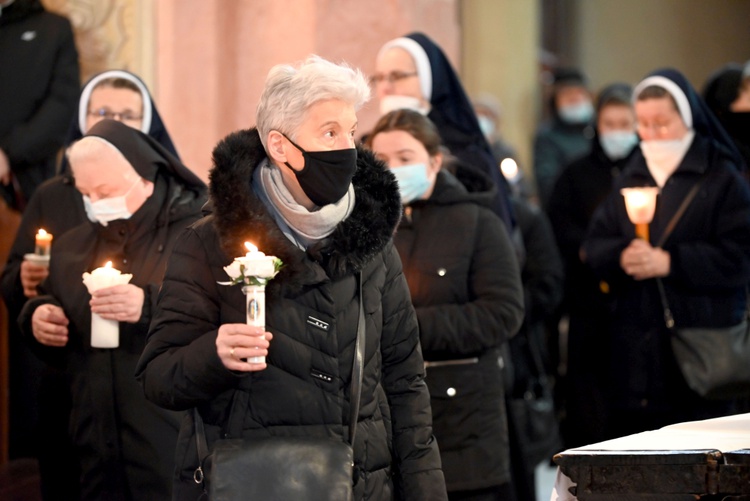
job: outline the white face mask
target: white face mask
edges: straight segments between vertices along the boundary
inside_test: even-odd
[[[106,227],[110,221],[125,219],[129,219],[133,214],[127,209],[126,198],[141,179],[137,179],[124,195],[100,199],[93,203],[87,195],[83,195],[84,206],[88,219],[92,222],[97,222]]]
[[[638,142],[638,137],[636,133],[632,131],[618,130],[600,134],[599,139],[602,148],[609,159],[615,161],[626,157],[631,152],[633,148]]]
[[[646,160],[649,171],[659,187],[663,187],[666,181],[677,168],[683,159],[693,140],[695,133],[691,129],[682,139],[674,140],[659,140],[641,141],[640,147]]]
[[[382,116],[392,111],[400,109],[409,109],[418,112],[423,115],[427,115],[430,111],[429,107],[425,108],[420,99],[414,97],[398,95],[386,95],[380,101],[380,112]]]

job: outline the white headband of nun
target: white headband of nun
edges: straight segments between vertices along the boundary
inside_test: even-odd
[[[633,100],[637,101],[639,94],[646,88],[650,86],[656,86],[665,89],[674,99],[677,104],[678,110],[684,123],[688,129],[692,129],[693,123],[691,109],[687,97],[680,87],[673,81],[663,76],[651,76],[646,78],[637,85],[633,92]]]
[[[383,45],[378,54],[378,59],[388,50],[396,47],[404,49],[411,55],[414,60],[420,84],[420,89],[425,100],[431,102],[432,86],[432,73],[429,59],[424,49],[419,43],[412,39],[403,37],[392,40]]]
[[[89,81],[83,89],[79,103],[79,128],[82,134],[86,134],[86,119],[88,112],[88,106],[91,94],[98,83],[106,79],[121,78],[132,82],[139,90],[141,94],[143,106],[143,117],[140,130],[147,135],[151,127],[152,113],[152,105],[149,93],[141,81],[125,71],[117,70],[108,70],[96,76]]]
[[[104,138],[97,136],[85,136],[71,145],[66,152],[69,160],[73,150],[80,147],[79,143],[87,147],[92,143],[98,143],[104,145],[113,151],[119,157],[135,170],[135,169],[122,152],[113,144]],[[136,174],[140,175],[136,170]]]

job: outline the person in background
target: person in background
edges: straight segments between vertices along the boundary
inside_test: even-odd
[[[489,208],[496,188],[488,177],[459,163],[454,165],[456,176],[448,172],[437,129],[427,118],[413,110],[402,109],[387,113],[376,124],[367,143],[396,176],[405,210],[394,239],[419,321],[420,339],[425,359],[427,385],[430,390],[434,432],[439,445],[450,500],[514,500],[511,481],[507,423],[504,401],[503,347],[519,328],[523,318],[523,294],[518,266],[512,244],[499,219]]]
[[[541,206],[546,210],[550,195],[555,182],[562,169],[572,161],[585,155],[590,151],[594,131],[593,127],[594,111],[591,95],[584,76],[579,70],[571,68],[559,68],[554,71],[554,81],[550,105],[552,117],[550,121],[542,125],[535,134],[533,152],[533,170],[537,187],[537,192]]]
[[[36,264],[24,258],[25,254],[34,252],[35,234],[41,227],[58,238],[71,229],[87,221],[82,196],[76,188],[66,157],[64,157],[60,174],[42,184],[28,202],[7,261],[0,277],[0,289],[12,320],[9,324],[11,364],[10,436],[28,445],[24,455],[38,457],[43,498],[47,501],[75,499],[78,483],[77,465],[68,438],[67,426],[70,404],[67,386],[59,373],[32,354],[22,339],[16,320],[26,301],[38,295],[37,287],[47,276],[49,267]],[[121,70],[109,70],[93,76],[81,90],[78,111],[72,119],[66,142],[68,146],[80,138],[93,125],[106,118],[118,120],[129,126],[148,134],[173,155],[178,156],[170,137],[144,83],[134,74]]]
[[[596,104],[596,134],[589,154],[567,166],[559,176],[549,199],[548,212],[565,265],[565,289],[562,310],[559,315],[567,318],[567,335],[555,336],[555,343],[564,343],[561,353],[565,358],[557,363],[562,368],[559,376],[558,394],[563,412],[561,427],[565,448],[576,447],[605,440],[604,425],[606,421],[605,395],[606,391],[607,359],[600,354],[608,352],[607,336],[601,335],[609,329],[609,299],[598,278],[581,259],[580,250],[590,222],[596,209],[611,192],[613,182],[637,151],[636,119],[632,101],[632,87],[624,83],[616,83],[601,89]]]
[[[554,385],[554,372],[551,366],[547,326],[556,315],[563,293],[564,270],[562,261],[550,222],[544,211],[520,193],[514,193],[512,201],[525,252],[520,265],[524,296],[525,314],[523,323],[517,335],[510,339],[509,345],[512,364],[512,388],[506,395],[508,405],[513,479],[518,499],[536,500],[535,457],[545,453],[548,461],[554,454],[562,450],[553,399]],[[544,429],[537,428],[537,423],[530,423],[527,404],[530,398],[536,399],[537,408],[549,405],[548,419],[543,422]],[[517,412],[516,405],[522,405],[525,412]]]
[[[706,103],[732,138],[737,148],[743,156],[746,167],[750,167],[750,63],[745,67],[746,74],[743,75],[743,67],[735,63],[730,63],[713,73],[706,82],[702,95]]]
[[[184,232],[171,258],[137,376],[148,399],[172,410],[196,409],[203,420],[209,451],[219,438],[246,438],[276,436],[309,436],[345,439],[349,423],[349,389],[359,307],[359,281],[365,310],[366,353],[354,453],[353,499],[357,501],[422,500],[447,500],[437,441],[433,437],[430,404],[416,318],[392,235],[402,213],[395,179],[369,151],[355,148],[356,114],[371,92],[362,72],[312,56],[298,65],[276,65],[269,72],[257,110],[257,128],[232,133],[214,148],[208,215]],[[229,277],[224,267],[248,251],[243,242],[252,242],[259,250],[282,261],[284,266],[266,287],[265,329],[246,324],[246,301],[240,286],[218,285]],[[179,461],[175,473],[175,499],[196,500],[204,487],[194,482],[194,472],[201,463],[196,447],[195,423],[188,419],[181,428]],[[252,363],[242,359],[265,355],[268,363]]]
[[[502,107],[496,97],[488,93],[482,93],[473,99],[473,106],[479,122],[480,128],[491,148],[500,170],[510,187],[510,195],[512,199],[517,194],[526,199],[532,199],[532,191],[523,175],[523,170],[520,165],[515,149],[503,139],[500,131],[502,123]],[[511,202],[512,208],[516,204]]]
[[[0,194],[7,205],[21,212],[39,184],[55,174],[56,157],[63,142],[68,121],[75,108],[75,98],[80,84],[78,58],[70,23],[66,18],[46,11],[39,0],[0,0],[0,68],[4,69],[0,84],[0,180]]]
[[[443,144],[450,150],[452,155],[491,178],[498,188],[491,208],[501,217],[510,233],[515,227],[510,200],[510,186],[497,168],[498,163],[481,129],[472,105],[456,73],[442,50],[433,40],[421,33],[413,33],[391,40],[381,47],[376,58],[376,72],[371,79],[374,84],[382,115],[396,109],[406,108],[415,110],[427,116],[437,127]]]
[[[496,97],[488,93],[482,93],[475,97],[472,102],[475,112],[477,116],[480,128],[492,150],[495,158],[499,163],[506,158],[511,158],[516,159],[516,153],[513,147],[503,140],[501,132],[502,120],[502,106]]]
[[[729,401],[703,399],[689,388],[681,373],[672,350],[656,279],[661,278],[676,327],[725,327],[738,324],[745,316],[747,304],[747,284],[750,277],[750,189],[740,176],[742,160],[733,143],[711,112],[682,74],[672,69],[656,70],[637,85],[634,91],[637,129],[641,142],[633,157],[616,181],[612,191],[596,211],[583,244],[583,259],[607,285],[613,305],[609,333],[608,380],[606,395],[608,406],[607,433],[611,436],[623,436],[679,422],[710,418],[734,412]],[[648,239],[635,238],[635,230],[627,215],[621,187],[655,186],[660,189]],[[700,181],[700,189],[661,248],[655,246],[688,193]]]
[[[19,318],[20,325],[35,353],[50,364],[64,368],[72,401],[69,433],[82,467],[79,485],[81,500],[119,500],[170,499],[174,453],[181,415],[158,408],[146,400],[134,376],[136,363],[142,352],[168,257],[173,249],[177,235],[200,216],[200,210],[205,201],[205,184],[152,138],[118,121],[104,120],[90,127],[84,137],[68,149],[68,158],[76,188],[82,193],[88,221],[68,231],[53,241],[49,274],[40,287],[40,294],[28,300]],[[82,281],[83,273],[101,267],[108,261],[119,271],[133,274],[130,283],[101,289],[90,295]],[[119,323],[119,346],[111,349],[92,347],[91,313]]]

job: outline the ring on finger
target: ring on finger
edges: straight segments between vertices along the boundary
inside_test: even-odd
[[[230,353],[230,357],[234,358],[235,347],[232,347],[230,350],[229,355]]]

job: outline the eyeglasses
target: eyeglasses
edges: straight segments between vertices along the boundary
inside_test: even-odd
[[[377,74],[370,77],[370,82],[373,84],[377,84],[386,81],[391,84],[404,79],[417,76],[418,74],[416,71],[412,72],[406,72],[394,71],[387,74]]]
[[[129,111],[118,113],[104,108],[96,110],[89,111],[89,115],[97,118],[104,119],[108,119],[117,120],[122,122],[131,121],[137,121],[142,119],[144,117],[141,115],[136,115]]]

